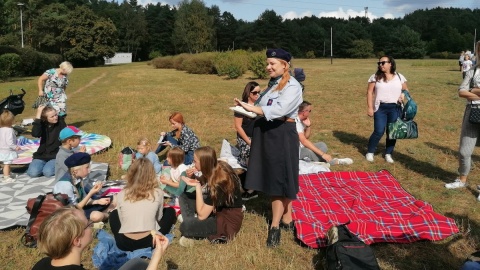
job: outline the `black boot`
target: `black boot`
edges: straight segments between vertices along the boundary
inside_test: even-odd
[[[279,228],[280,227],[271,227],[268,232],[267,245],[267,247],[275,247],[279,245],[280,243],[281,232]]]

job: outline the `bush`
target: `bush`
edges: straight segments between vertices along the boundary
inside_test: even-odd
[[[9,53],[20,54],[19,50],[14,47],[2,45],[0,45],[0,55],[6,54]]]
[[[10,77],[17,75],[19,71],[20,63],[21,60],[19,55],[18,54],[10,53],[5,53],[7,54],[0,55],[0,67],[2,67],[0,70],[0,79],[5,80],[6,80]]]
[[[435,52],[430,54],[430,58],[435,59],[458,59],[460,57],[460,53],[452,53],[444,51],[445,52]]]
[[[193,74],[215,74],[214,59],[214,55],[216,54],[210,53],[202,53],[198,54],[192,55],[189,57],[184,59],[184,60],[182,64],[182,68],[187,72]]]
[[[306,58],[309,59],[315,59],[316,57],[314,51],[307,51],[305,55]]]
[[[29,76],[37,76],[41,74],[46,70],[52,68],[56,68],[63,61],[63,57],[58,54],[50,54],[38,52],[30,48],[24,48],[20,50],[21,54],[20,53],[21,60],[20,75]]]
[[[177,69],[178,70],[186,70],[183,67],[183,61],[190,56],[188,55],[190,54],[183,53],[178,55],[177,55],[173,57],[173,68]]]
[[[154,51],[150,52],[148,57],[150,58],[148,59],[154,59],[162,56],[160,51]]]
[[[240,50],[238,51],[219,53],[215,59],[215,67],[218,75],[223,76],[227,75],[230,79],[234,79],[239,77],[243,75],[247,71],[248,67],[248,54],[246,51]]]
[[[165,57],[159,57],[155,58],[152,60],[152,64],[155,68],[160,69],[173,69],[174,67],[174,58],[171,56],[167,56]]]
[[[248,69],[253,72],[254,76],[259,79],[264,79],[268,77],[268,73],[266,72],[265,63],[266,57],[265,59],[265,54],[266,53],[262,52],[251,53],[249,60]]]

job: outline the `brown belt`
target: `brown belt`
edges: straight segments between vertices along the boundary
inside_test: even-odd
[[[287,116],[281,117],[274,120],[278,120],[286,122],[295,122],[295,119],[286,117]]]

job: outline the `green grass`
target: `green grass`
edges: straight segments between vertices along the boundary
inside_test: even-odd
[[[476,249],[480,232],[480,215],[476,198],[475,186],[478,182],[480,156],[475,152],[473,158],[475,165],[470,177],[471,189],[447,190],[442,186],[456,177],[458,142],[465,101],[456,95],[461,79],[456,60],[397,60],[398,71],[406,76],[412,96],[419,106],[416,119],[419,129],[419,139],[398,141],[394,154],[395,164],[387,164],[380,154],[384,149],[384,140],[380,143],[374,164],[364,159],[368,139],[373,129],[373,120],[366,115],[366,97],[367,79],[375,72],[377,59],[360,60],[346,59],[334,59],[332,66],[329,59],[313,60],[296,59],[294,63],[295,67],[303,67],[307,76],[304,98],[313,103],[312,120],[313,141],[325,141],[334,156],[349,157],[354,160],[354,165],[332,167],[332,170],[378,171],[386,168],[395,176],[404,188],[418,199],[432,204],[437,212],[456,219],[463,234],[438,242],[420,242],[409,244],[376,244],[372,245],[382,269],[458,269],[467,255]],[[155,142],[160,131],[170,130],[167,116],[174,111],[182,112],[188,125],[197,133],[203,145],[210,145],[219,151],[222,138],[235,142],[232,112],[227,107],[232,106],[234,97],[240,97],[244,86],[252,77],[250,73],[234,81],[213,75],[193,75],[178,71],[154,69],[145,63],[84,69],[78,68],[71,75],[68,90],[68,124],[77,125],[83,130],[110,136],[113,144],[109,150],[93,157],[94,161],[110,163],[111,179],[118,179],[123,172],[117,164],[118,153],[125,146],[134,146],[139,137],[146,136]],[[240,233],[230,245],[214,246],[200,240],[192,249],[183,248],[175,242],[168,249],[165,259],[173,262],[183,269],[322,269],[323,256],[316,251],[297,245],[292,235],[283,233],[281,247],[267,250],[265,243],[267,232],[265,217],[270,215],[267,197],[246,204],[249,210]],[[0,231],[0,263],[2,269],[28,269],[42,256],[38,251],[22,247],[19,240],[23,230]],[[28,92],[26,97],[27,109],[16,121],[34,116],[34,110],[29,108],[36,97],[36,78],[22,78],[11,82],[0,84],[0,91],[7,95],[7,89],[24,87]],[[83,260],[86,268],[92,268],[90,255],[88,251]],[[263,87],[268,80],[258,80]],[[158,269],[165,269],[165,261]]]

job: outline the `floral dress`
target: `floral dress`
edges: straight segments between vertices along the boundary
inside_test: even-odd
[[[45,81],[44,90],[44,96],[47,100],[49,105],[53,107],[57,111],[59,116],[63,116],[66,115],[66,101],[67,97],[65,91],[68,84],[68,80],[67,76],[59,77],[59,74],[56,73],[56,69],[53,68],[48,70],[44,74],[49,78]]]

